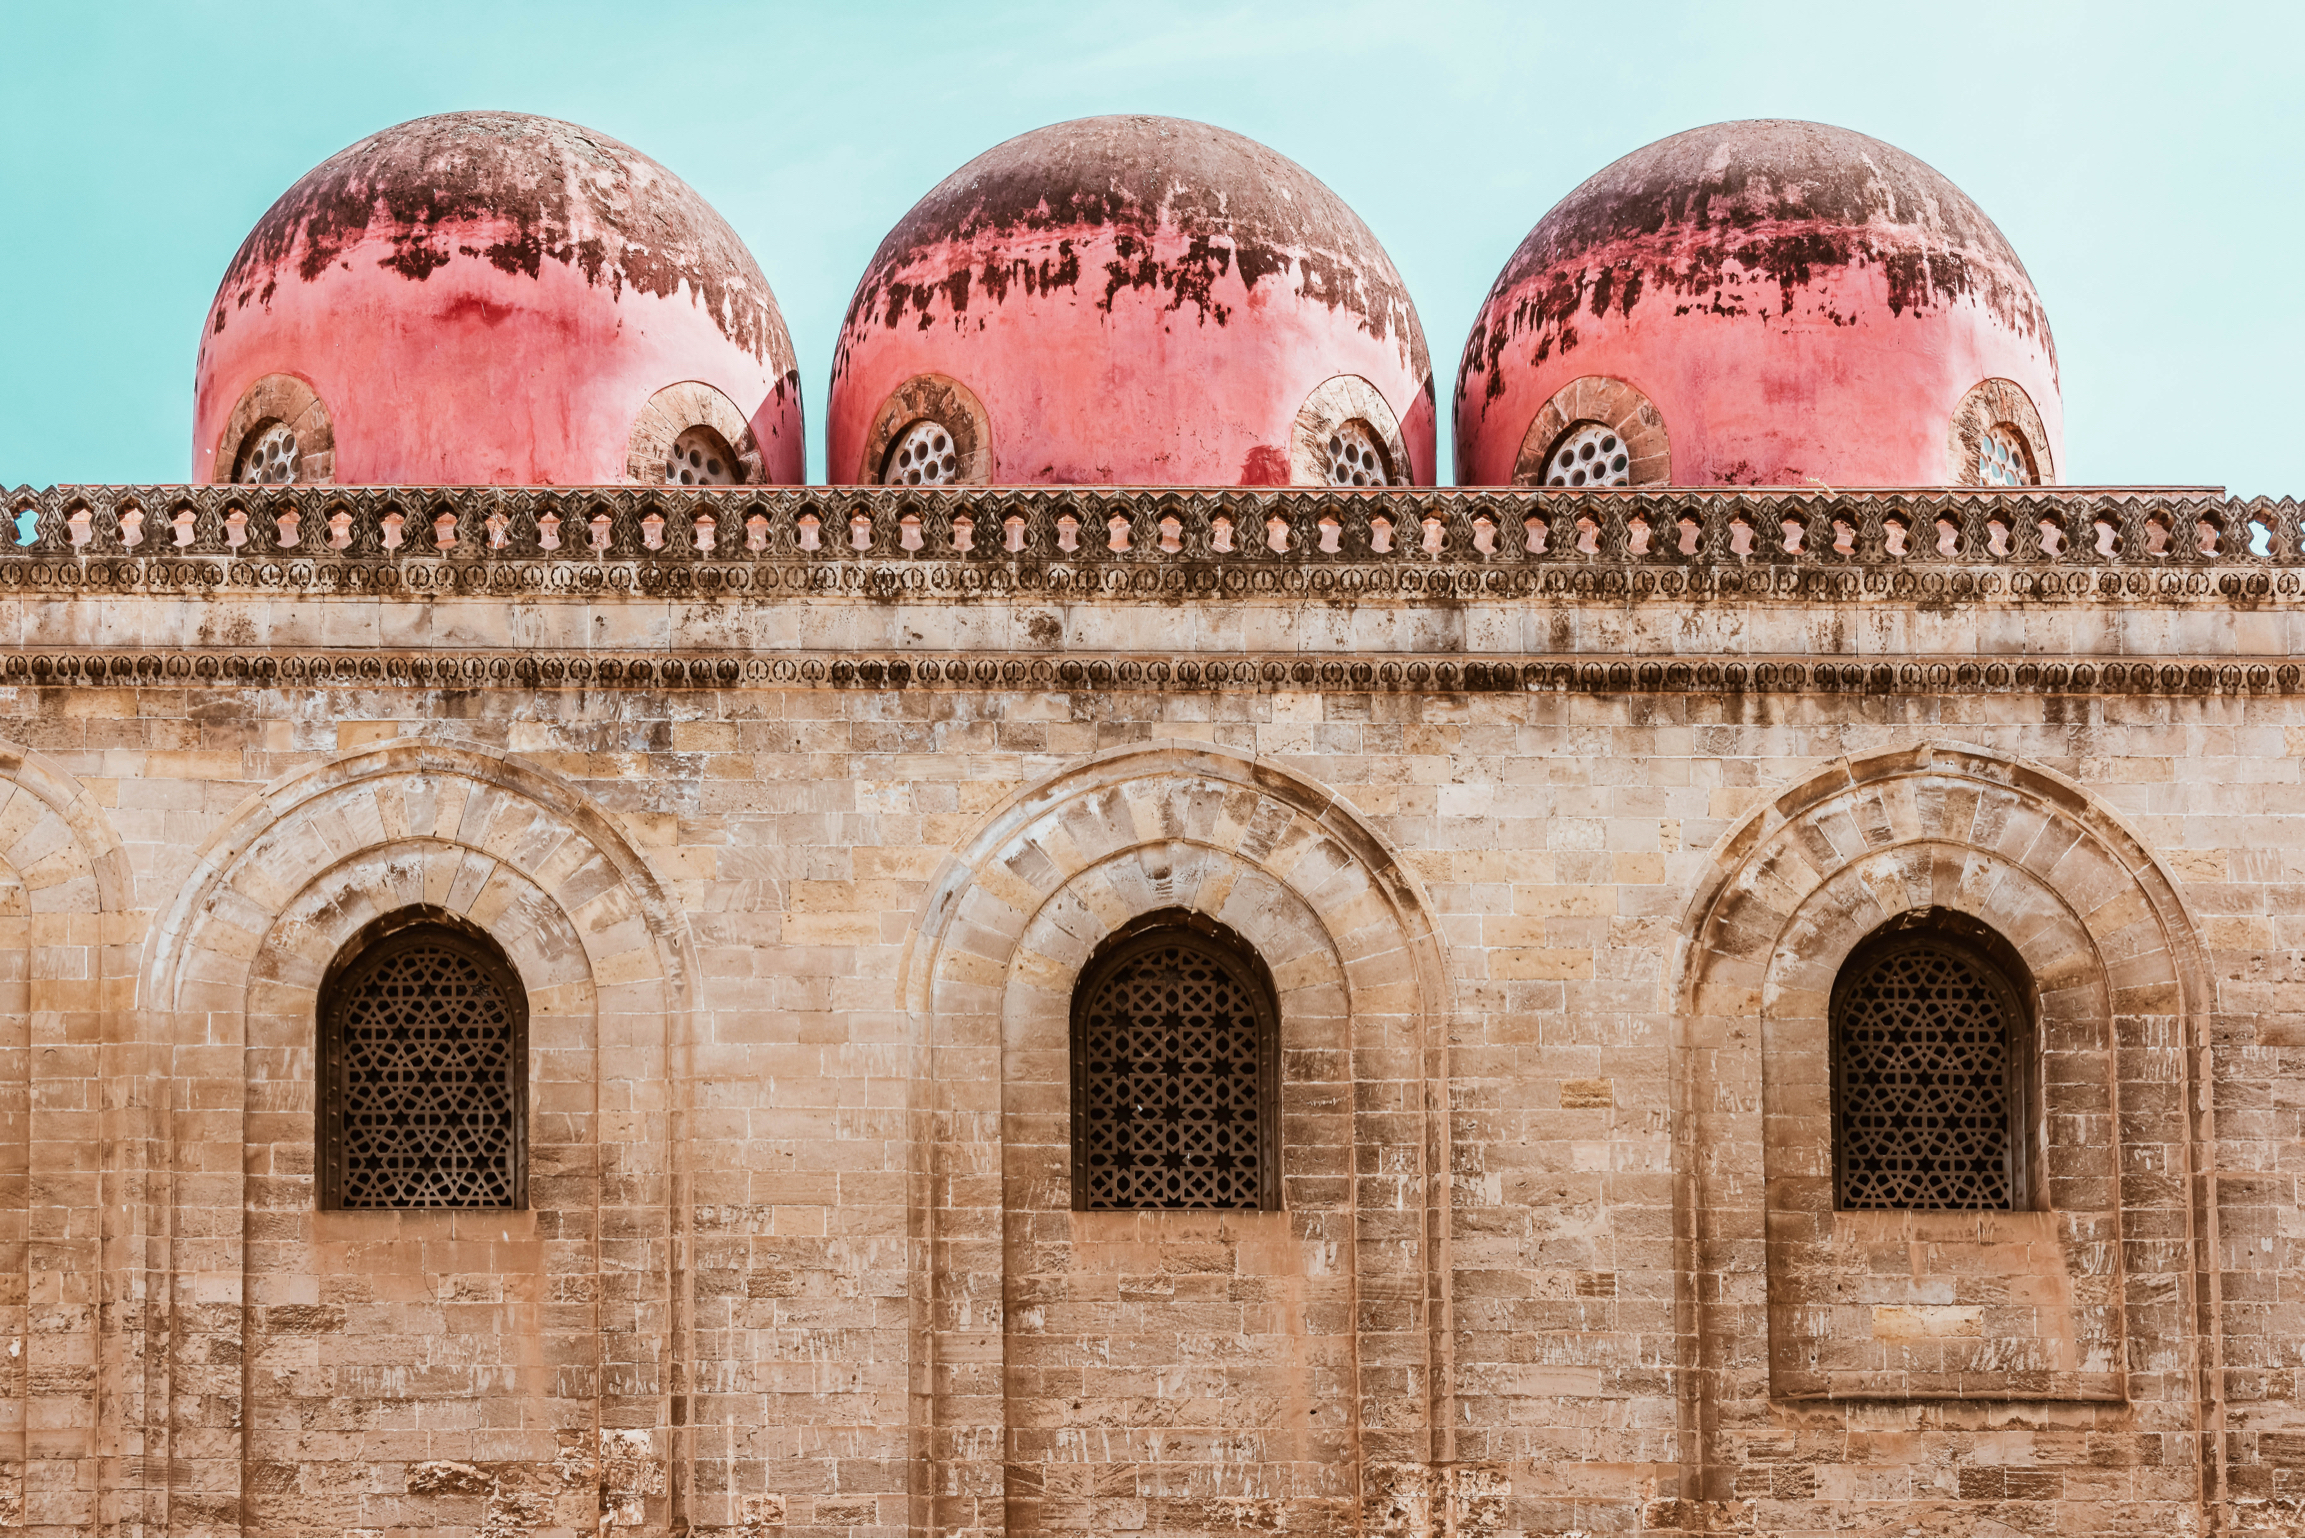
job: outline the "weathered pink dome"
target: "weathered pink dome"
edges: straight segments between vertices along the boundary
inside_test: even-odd
[[[1498,277],[1466,343],[1455,396],[1457,468],[1463,484],[1927,485],[2061,478],[2062,423],[2056,360],[2046,315],[2021,261],[1992,221],[1952,183],[1915,157],[1859,133],[1800,121],[1721,123],[1663,139],[1617,161],[1576,189],[1537,224]]]
[[[681,179],[621,142],[568,123],[514,113],[470,112],[416,119],[362,140],[309,172],[272,207],[235,255],[204,325],[196,376],[194,477],[202,482],[261,477],[373,484],[596,484],[679,479],[695,453],[693,480],[797,482],[804,472],[798,372],[786,326],[757,263],[728,225]]]
[[[859,284],[839,338],[830,384],[828,466],[833,481],[1262,485],[1376,478],[1429,485],[1433,472],[1434,412],[1429,356],[1409,293],[1376,238],[1334,193],[1293,161],[1248,139],[1197,121],[1111,115],[1059,124],[1014,138],[971,161],[930,192],[884,240]]]

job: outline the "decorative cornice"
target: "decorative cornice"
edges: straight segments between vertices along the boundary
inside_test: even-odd
[[[2135,660],[2093,658],[1816,660],[1744,656],[1308,656],[1304,654],[1017,656],[814,653],[777,656],[627,652],[333,652],[220,650],[146,652],[16,652],[0,655],[0,687],[289,688],[341,685],[453,689],[716,689],[822,687],[871,690],[924,689],[1269,693],[1304,690],[1444,694],[1474,692],[1573,693],[1930,695],[1939,694],[2291,695],[2300,690],[2300,666],[2276,661],[2190,658]]]
[[[1456,601],[1492,597],[1973,601],[2087,598],[2168,602],[2297,598],[2305,589],[2305,535],[2295,501],[2237,500],[2185,491],[2054,489],[1881,492],[976,489],[873,489],[65,487],[0,494],[0,591],[285,589],[340,594],[663,594],[695,599],[813,597],[964,600],[1012,593],[1102,599],[1287,596]]]

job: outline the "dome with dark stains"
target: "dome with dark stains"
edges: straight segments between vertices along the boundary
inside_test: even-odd
[[[346,483],[598,484],[682,478],[673,450],[698,450],[692,481],[801,479],[802,409],[793,347],[768,283],[744,243],[692,187],[627,144],[573,124],[523,114],[470,111],[418,119],[373,135],[321,163],[278,200],[241,245],[205,318],[196,376],[195,477],[216,482],[257,473],[249,459],[263,433],[302,435],[302,458],[283,460],[281,474]]]
[[[829,401],[830,478],[855,482],[1218,485],[1429,483],[1433,473],[1434,409],[1429,358],[1414,307],[1397,271],[1368,227],[1330,189],[1295,162],[1247,138],[1206,124],[1160,117],[1108,116],[1063,123],[1019,136],[975,158],[928,193],[884,239],[859,284],[838,338]]]
[[[1499,275],[1466,343],[1455,396],[1458,477],[1463,484],[1926,485],[2061,478],[2061,408],[2054,348],[2043,306],[2017,254],[1983,210],[1940,173],[1900,149],[1846,129],[1793,121],[1742,121],[1690,130],[1635,151],[1581,184],[1538,222]]]

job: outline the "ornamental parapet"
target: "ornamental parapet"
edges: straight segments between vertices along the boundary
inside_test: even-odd
[[[1022,592],[1117,598],[1290,596],[1452,599],[1517,596],[1972,600],[2086,598],[2163,601],[2293,598],[2305,589],[2305,532],[2295,500],[2233,499],[2198,489],[1978,489],[1863,492],[1139,489],[621,488],[64,486],[0,494],[0,584],[20,589],[281,587],[351,592],[670,592],[699,598],[774,595],[917,599]]]

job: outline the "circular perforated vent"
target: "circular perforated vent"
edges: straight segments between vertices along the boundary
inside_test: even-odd
[[[667,464],[667,484],[714,486],[737,484],[739,478],[734,456],[720,435],[711,428],[698,426],[686,429],[675,439]]]
[[[952,436],[942,424],[932,419],[923,419],[912,424],[894,443],[884,463],[882,483],[892,485],[939,486],[956,484],[959,477],[958,455]]]
[[[1837,990],[1836,1042],[1842,1207],[1856,1208],[1970,1209],[2011,1207],[2011,1029],[2016,1000],[2006,984],[1960,949],[1922,939],[1898,945],[1859,963]]]
[[[293,430],[284,422],[273,422],[259,430],[244,450],[233,479],[240,484],[263,485],[286,485],[296,483],[298,466],[298,443]]]
[[[1989,429],[1981,443],[1978,470],[1980,483],[1989,486],[2019,486],[2035,484],[2037,477],[2023,438],[2016,429],[2006,424],[1998,424]]]
[[[1585,423],[1572,428],[1553,448],[1544,466],[1543,481],[1547,487],[1625,486],[1630,484],[1629,449],[1614,430],[1598,423]]]
[[[1367,424],[1356,419],[1342,424],[1327,439],[1329,484],[1341,486],[1384,486],[1390,482],[1384,450]]]

